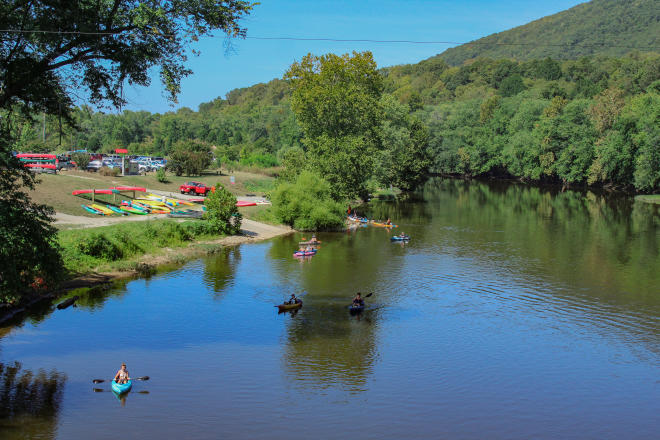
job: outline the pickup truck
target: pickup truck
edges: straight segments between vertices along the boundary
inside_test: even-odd
[[[181,185],[179,189],[182,194],[187,193],[193,195],[201,195],[205,196],[213,189],[200,182],[196,182],[192,181],[193,182],[188,182]]]

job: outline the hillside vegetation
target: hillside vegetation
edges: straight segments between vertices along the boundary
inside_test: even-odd
[[[549,57],[557,59],[574,59],[590,55],[623,56],[633,48],[645,51],[653,50],[660,51],[660,3],[656,0],[595,0],[506,31],[494,34],[454,48],[451,48],[437,56],[451,65],[460,65],[467,61],[478,57],[507,58],[520,60],[539,59]]]

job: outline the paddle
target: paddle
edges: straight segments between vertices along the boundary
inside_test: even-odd
[[[128,379],[131,380],[146,381],[150,379],[150,377],[148,376],[144,376],[142,377],[132,378]],[[94,379],[92,382],[96,384],[105,382],[107,380],[101,379]],[[113,381],[115,379],[112,379],[109,381]]]

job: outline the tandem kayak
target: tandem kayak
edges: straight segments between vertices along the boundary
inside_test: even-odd
[[[118,394],[122,394],[127,392],[131,390],[132,385],[132,381],[130,379],[127,383],[123,384],[120,384],[116,383],[113,379],[111,387],[113,391]]]
[[[302,308],[302,302],[294,304],[285,304],[277,305],[279,311],[295,310],[296,309]]]

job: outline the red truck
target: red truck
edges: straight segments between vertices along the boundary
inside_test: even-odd
[[[205,196],[213,189],[200,182],[190,181],[192,182],[187,182],[181,185],[179,189],[182,194],[187,193],[193,195],[201,195]]]

